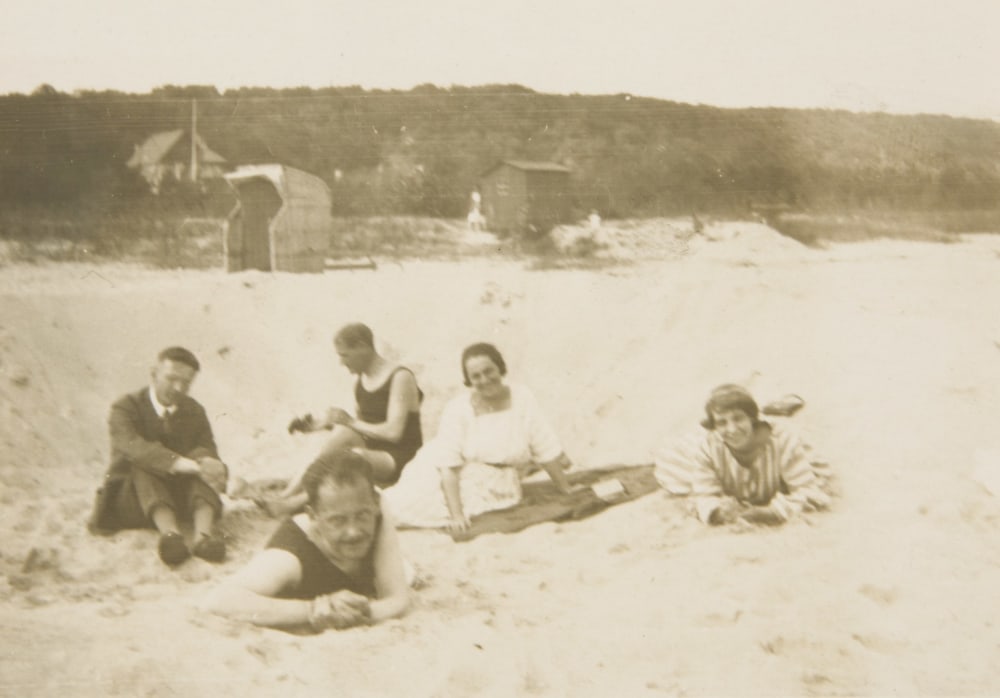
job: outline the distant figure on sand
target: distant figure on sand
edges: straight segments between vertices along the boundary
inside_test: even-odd
[[[410,598],[397,533],[374,488],[370,462],[357,453],[343,450],[323,453],[309,466],[302,480],[308,503],[304,513],[283,521],[262,551],[241,570],[211,593],[205,604],[206,610],[262,626],[287,628],[302,627],[318,632],[331,628],[344,629],[402,615],[409,606]]]
[[[485,228],[486,223],[485,218],[481,212],[477,210],[473,210],[468,213],[467,220],[469,230],[473,232],[482,232]]]
[[[694,512],[701,521],[714,525],[733,523],[738,520],[771,525],[783,523],[803,511],[826,508],[830,502],[827,463],[811,458],[809,449],[786,425],[761,419],[757,403],[748,391],[736,384],[724,384],[713,390],[705,406],[706,418],[701,422],[706,431],[701,440],[674,444],[657,452],[655,460],[655,477],[670,494],[690,496]]]
[[[444,408],[437,436],[420,451],[397,485],[386,490],[382,495],[401,524],[424,527],[446,527],[454,533],[468,530],[471,516],[516,505],[522,499],[521,477],[543,468],[562,492],[572,491],[564,470],[570,464],[555,433],[543,415],[533,395],[524,387],[505,383],[507,368],[502,356],[493,344],[479,343],[467,347],[462,353],[461,366],[465,384],[472,390],[452,399]]]
[[[408,369],[390,362],[376,352],[372,330],[364,324],[354,323],[342,327],[334,337],[334,347],[343,365],[357,377],[355,385],[356,417],[337,407],[330,408],[322,419],[308,414],[291,421],[288,432],[332,430],[332,435],[321,452],[325,453],[348,448],[359,453],[371,464],[375,483],[383,488],[397,482],[405,465],[411,460],[423,443],[420,419],[420,407],[423,395],[418,386],[414,374]],[[271,513],[279,516],[300,511],[306,500],[300,478],[295,478],[278,498],[264,503]]]
[[[201,366],[193,353],[181,347],[171,347],[160,352],[152,369],[150,385],[119,399],[112,405],[109,421],[111,448],[111,464],[97,498],[90,523],[92,533],[109,533],[119,529],[156,527],[160,534],[158,553],[165,564],[177,565],[191,554],[216,563],[225,557],[225,543],[212,529],[223,508],[218,494],[225,491],[229,469],[221,462],[204,407],[186,394]],[[193,523],[193,547],[188,549],[177,522],[180,517],[189,517]]]
[[[467,218],[468,226],[471,231],[479,232],[485,229],[485,218],[482,213],[481,208],[481,204],[482,200],[480,192],[476,189],[471,192],[470,199],[470,209]]]
[[[588,224],[590,229],[595,231],[601,229],[601,217],[597,211],[592,209],[588,217]]]

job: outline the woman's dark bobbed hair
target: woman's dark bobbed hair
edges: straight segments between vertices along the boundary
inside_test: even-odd
[[[713,413],[737,409],[745,413],[756,426],[759,420],[759,407],[750,393],[744,388],[736,384],[724,384],[713,389],[705,405],[706,418],[701,421],[701,426],[712,431],[715,427]]]
[[[469,387],[471,384],[466,367],[466,363],[471,357],[482,356],[488,358],[496,365],[499,370],[501,376],[505,376],[507,372],[507,367],[503,357],[499,351],[493,344],[481,342],[466,347],[462,353],[461,360],[461,368],[465,386]]]

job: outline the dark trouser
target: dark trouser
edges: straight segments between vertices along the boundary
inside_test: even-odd
[[[135,468],[128,478],[123,482],[114,502],[114,511],[120,528],[147,528],[154,527],[150,514],[159,506],[165,506],[174,512],[178,519],[191,517],[198,501],[206,502],[213,510],[217,519],[222,509],[222,503],[215,491],[199,477],[195,475],[155,475]]]

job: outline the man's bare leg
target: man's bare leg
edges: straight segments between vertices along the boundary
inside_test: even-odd
[[[380,487],[386,487],[395,481],[397,465],[391,455],[384,451],[361,448],[353,448],[352,450],[366,459],[372,465],[373,478],[376,485]]]
[[[307,501],[307,496],[302,487],[302,480],[305,470],[292,480],[277,497],[263,499],[258,502],[270,515],[276,518],[282,518],[302,511]],[[324,444],[318,455],[338,450],[363,450],[364,440],[359,434],[350,428],[338,425],[334,428],[331,436]]]
[[[361,436],[352,429],[338,425],[333,430],[331,437],[326,441],[321,449],[320,454],[343,449],[349,450],[365,446]],[[292,479],[281,493],[279,497],[286,498],[302,492],[302,479],[304,470],[298,476]]]

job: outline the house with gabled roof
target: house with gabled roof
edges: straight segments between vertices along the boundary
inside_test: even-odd
[[[208,146],[200,135],[195,134],[195,146],[192,153],[190,133],[182,129],[154,133],[141,144],[136,145],[133,155],[126,164],[131,168],[137,170],[147,182],[154,193],[158,194],[164,181],[169,178],[178,181],[186,179],[199,181],[222,178],[226,168],[226,159]]]

